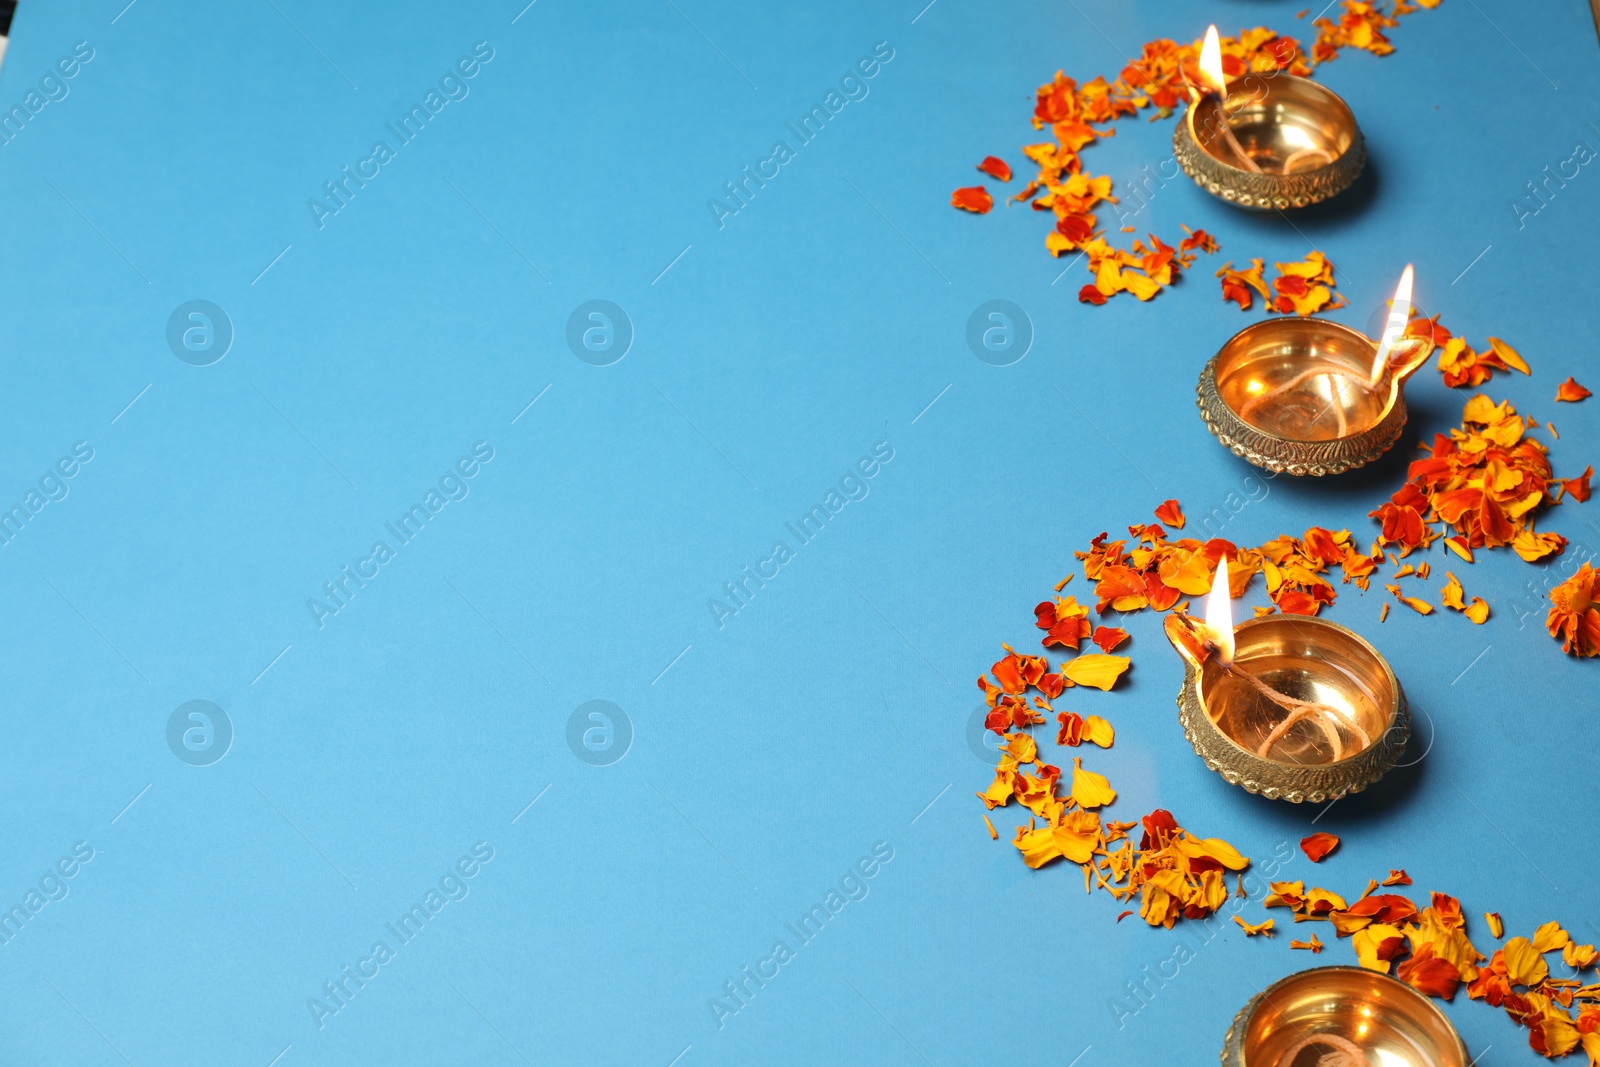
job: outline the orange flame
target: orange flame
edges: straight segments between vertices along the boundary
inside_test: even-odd
[[[1389,315],[1377,350],[1369,381],[1375,385],[1381,378],[1392,349],[1403,337],[1410,317],[1414,275],[1413,266],[1408,264],[1402,274],[1393,298]]]
[[[1203,80],[1207,83],[1207,87],[1225,95],[1227,83],[1223,68],[1218,32],[1215,25],[1211,25],[1205,36],[1198,64]]]
[[[1207,598],[1205,612],[1205,627],[1217,647],[1218,661],[1224,665],[1231,663],[1235,653],[1234,626],[1231,607],[1227,557],[1224,555],[1219,561],[1211,591]]]

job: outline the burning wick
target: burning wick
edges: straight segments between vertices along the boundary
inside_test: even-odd
[[[1305,371],[1284,383],[1251,397],[1240,406],[1239,414],[1246,419],[1264,403],[1297,389],[1306,382],[1321,377],[1328,382],[1329,403],[1324,410],[1332,409],[1337,421],[1337,436],[1343,438],[1349,429],[1345,413],[1344,386],[1348,382],[1354,390],[1376,391],[1387,372],[1392,372],[1392,379],[1404,380],[1431,354],[1432,346],[1406,342],[1414,347],[1393,367],[1389,362],[1405,339],[1404,335],[1410,318],[1414,271],[1409,263],[1402,273],[1393,298],[1389,315],[1368,378],[1364,380],[1319,367]]]
[[[1219,112],[1222,118],[1221,131],[1232,150],[1247,170],[1258,174],[1263,173],[1262,169],[1244,149],[1237,139],[1228,120],[1227,97],[1227,84],[1222,64],[1219,36],[1215,24],[1209,26],[1203,44],[1199,61],[1200,72],[1208,88],[1217,93]]]
[[[1206,89],[1217,92],[1219,108],[1222,118],[1222,135],[1244,167],[1254,173],[1264,173],[1263,169],[1244,149],[1237,139],[1228,120],[1227,83],[1222,63],[1219,37],[1215,25],[1211,25],[1206,34],[1198,63],[1203,80],[1207,83]],[[1316,166],[1324,166],[1335,161],[1335,156],[1321,148],[1305,147],[1294,152],[1286,158],[1279,169],[1282,174],[1291,174],[1302,160],[1316,159]]]
[[[1299,700],[1277,691],[1233,661],[1236,650],[1227,557],[1223,556],[1219,561],[1211,592],[1207,599],[1204,623],[1199,627],[1203,636],[1204,648],[1224,671],[1288,712],[1257,746],[1256,755],[1265,759],[1274,745],[1297,723],[1311,717],[1326,736],[1333,751],[1333,763],[1344,757],[1344,745],[1337,726],[1343,725],[1358,737],[1362,749],[1370,745],[1370,737],[1354,718],[1342,710],[1327,704]]]
[[[1225,554],[1219,561],[1210,593],[1207,599],[1205,613],[1205,627],[1215,644],[1218,664],[1226,667],[1232,664],[1236,650],[1231,608],[1228,559]]]
[[[1408,264],[1403,272],[1391,303],[1391,307],[1370,374],[1369,385],[1376,386],[1382,376],[1394,347],[1403,337],[1409,323],[1414,272],[1412,264]]]

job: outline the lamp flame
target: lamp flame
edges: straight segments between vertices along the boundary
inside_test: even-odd
[[[1225,555],[1219,560],[1212,588],[1207,598],[1205,613],[1205,627],[1217,647],[1217,656],[1219,663],[1226,665],[1232,662],[1235,652],[1234,627],[1231,605],[1228,560]]]
[[[1215,24],[1209,27],[1205,36],[1198,64],[1200,72],[1208,87],[1225,96],[1227,84],[1223,68],[1219,36]]]
[[[1403,271],[1392,301],[1390,310],[1371,371],[1370,383],[1375,386],[1380,380],[1393,348],[1403,337],[1410,318],[1413,283],[1413,266],[1408,264]]]

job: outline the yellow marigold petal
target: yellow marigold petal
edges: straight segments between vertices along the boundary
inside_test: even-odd
[[[1174,846],[1182,853],[1191,858],[1207,858],[1217,861],[1230,870],[1239,871],[1248,865],[1249,859],[1241,854],[1228,842],[1219,838],[1198,839],[1186,833],[1174,842]]]
[[[1570,942],[1570,935],[1555,921],[1550,921],[1540,926],[1536,931],[1531,941],[1534,951],[1542,954],[1563,948]]]
[[[1004,747],[1004,751],[1014,759],[1017,764],[1027,764],[1035,762],[1037,758],[1037,744],[1031,736],[1025,733],[1018,732],[1013,734],[1007,734],[1007,743]]]
[[[1110,723],[1101,717],[1092,715],[1084,718],[1083,733],[1083,739],[1103,748],[1110,748],[1114,740],[1114,732]]]
[[[1109,691],[1118,679],[1127,669],[1132,661],[1129,657],[1087,652],[1064,664],[1062,672],[1068,680],[1076,684]]]
[[[1548,976],[1548,966],[1542,955],[1535,950],[1529,939],[1521,937],[1516,937],[1507,941],[1502,950],[1508,977],[1513,984],[1530,987],[1538,985]]]
[[[1600,956],[1594,945],[1581,945],[1570,941],[1562,948],[1562,958],[1567,965],[1577,970],[1583,970],[1592,967]]]
[[[1495,912],[1485,912],[1484,917],[1490,929],[1492,935],[1497,939],[1503,938],[1503,922],[1500,915]]]
[[[1239,915],[1234,915],[1233,919],[1244,931],[1247,936],[1254,936],[1263,935],[1272,936],[1275,924],[1274,920],[1269,918],[1259,923],[1252,924],[1247,922]]]
[[[1089,810],[1101,807],[1115,800],[1116,792],[1110,785],[1108,779],[1099,774],[1081,768],[1081,758],[1074,758],[1073,782],[1071,792],[1072,799],[1083,809]]]
[[[1445,607],[1464,612],[1466,606],[1463,597],[1463,588],[1459,580],[1452,572],[1447,572],[1448,581],[1441,591],[1441,603]]]
[[[1389,973],[1391,968],[1391,959],[1382,958],[1387,943],[1394,939],[1403,939],[1400,929],[1389,924],[1373,923],[1357,932],[1351,937],[1352,946],[1357,953],[1359,965],[1364,968],[1382,973]]]
[[[1488,340],[1494,352],[1505,362],[1510,366],[1526,375],[1532,374],[1529,366],[1513,348],[1500,339],[1489,336]]]

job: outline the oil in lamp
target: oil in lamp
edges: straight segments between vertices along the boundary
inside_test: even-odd
[[[1199,63],[1203,87],[1191,87],[1191,105],[1174,132],[1174,156],[1190,178],[1214,196],[1249,209],[1282,210],[1302,207],[1328,199],[1351,185],[1364,165],[1365,144],[1351,109],[1336,93],[1313,80],[1278,71],[1250,73],[1229,83],[1225,76],[1215,25],[1208,29]]]

